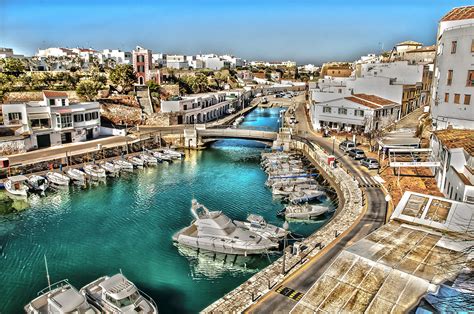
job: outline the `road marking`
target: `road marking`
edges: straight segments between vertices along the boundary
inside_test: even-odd
[[[291,288],[286,287],[282,286],[280,286],[274,291],[289,298],[293,300],[298,301],[304,296],[304,293],[300,292],[297,291]]]

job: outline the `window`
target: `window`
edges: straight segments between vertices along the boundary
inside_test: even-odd
[[[98,119],[98,112],[92,112],[92,119],[94,119],[94,120]]]
[[[447,85],[451,85],[452,84],[453,70],[448,70]]]
[[[464,105],[470,105],[471,95],[465,94],[464,97]]]
[[[55,104],[55,100],[53,99],[49,99],[49,104],[50,106],[54,106]]]
[[[455,54],[456,53],[457,45],[457,41],[452,41],[451,46],[451,54]]]
[[[474,86],[474,70],[469,70],[468,73],[467,81],[467,85],[465,86],[470,86],[470,87]]]
[[[455,104],[459,104],[460,102],[460,94],[454,94],[454,102]]]
[[[60,117],[61,124],[61,128],[65,128],[72,127],[72,115],[70,114],[60,115],[61,119]]]
[[[20,122],[18,121],[22,120],[22,113],[20,112],[11,112],[13,113],[8,113],[8,120],[11,122],[16,121]]]
[[[328,106],[324,107],[323,108],[323,113],[331,113],[331,107],[326,107]]]
[[[62,106],[66,106],[66,100],[65,99],[61,99]]]
[[[347,115],[347,109],[345,108],[339,108],[338,110],[338,114]]]
[[[76,123],[85,121],[84,120],[84,115],[82,114],[75,114],[74,117],[74,122]]]
[[[474,38],[471,43],[471,53],[474,53]]]
[[[445,103],[449,102],[449,93],[445,93],[444,102],[447,102]]]
[[[92,119],[91,114],[92,113],[86,113],[85,115],[85,119],[86,121],[90,121]]]
[[[362,110],[354,110],[354,112],[355,116],[359,116],[363,117],[364,115],[364,111]]]

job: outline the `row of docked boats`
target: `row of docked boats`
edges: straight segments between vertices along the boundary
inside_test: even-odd
[[[106,276],[101,277],[78,290],[72,285],[66,279],[53,284],[38,292],[38,296],[25,306],[24,309],[27,314],[52,313],[84,313],[88,314],[111,313],[158,313],[157,306],[154,300],[142,291],[137,288],[134,283],[127,279],[121,272],[110,277]]]
[[[125,158],[95,163],[84,164],[82,168],[76,168],[68,167],[66,171],[61,172],[49,171],[44,176],[35,174],[27,176],[23,175],[12,176],[7,178],[3,185],[7,193],[14,198],[27,198],[29,192],[44,195],[48,188],[58,189],[72,185],[84,186],[88,182],[98,182],[105,181],[107,177],[116,177],[122,172],[131,172],[135,169],[140,169],[149,166],[155,166],[164,161],[171,162],[174,160],[183,158],[184,154],[175,150],[167,149],[159,151],[145,151],[137,155]]]
[[[208,251],[218,253],[234,255],[254,255],[263,254],[279,248],[279,241],[287,235],[287,230],[267,223],[263,217],[252,214],[248,216],[246,221],[232,220],[221,211],[211,211],[206,207],[193,199],[191,209],[191,213],[195,218],[190,225],[182,229],[173,235],[173,241],[177,244],[182,245],[200,251]]]
[[[274,197],[279,198],[288,203],[284,210],[277,214],[286,219],[298,219],[304,220],[315,219],[329,211],[329,207],[321,205],[321,201],[326,197],[326,194],[314,178],[318,175],[311,163],[300,154],[279,152],[262,153],[261,167],[269,175],[265,185],[270,188]],[[309,204],[313,202],[320,204]]]

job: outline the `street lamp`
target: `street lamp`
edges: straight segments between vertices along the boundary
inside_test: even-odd
[[[384,223],[388,222],[387,221],[388,207],[389,209],[389,202],[391,201],[391,197],[388,193],[385,197],[386,204],[385,211]]]
[[[284,240],[283,245],[283,256],[282,271],[282,275],[285,275],[286,252],[287,238],[287,236],[288,232],[285,232]],[[289,225],[287,221],[285,221],[282,226],[285,231],[288,231],[289,227]]]
[[[332,149],[332,154],[334,157],[335,149],[335,142],[336,138],[333,134],[332,138],[333,142]]]

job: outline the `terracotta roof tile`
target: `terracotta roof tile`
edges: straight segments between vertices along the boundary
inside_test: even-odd
[[[465,6],[463,7],[454,8],[444,16],[441,20],[442,21],[450,21],[459,20],[470,19],[474,19],[474,6]]]
[[[413,41],[405,41],[400,43],[399,43],[395,46],[422,46],[422,43],[417,42]]]
[[[360,104],[373,109],[379,109],[385,107],[383,106],[388,106],[395,105],[396,103],[390,100],[380,97],[374,95],[360,94],[354,94],[354,95],[344,98],[346,99],[353,102]]]
[[[446,129],[442,130],[438,130],[433,132],[438,139],[447,149],[462,148],[472,156],[474,155],[474,130],[466,129]]]
[[[45,90],[47,91],[43,91],[44,96],[48,98],[67,98],[68,96],[69,95],[65,92],[57,91],[53,91]]]

